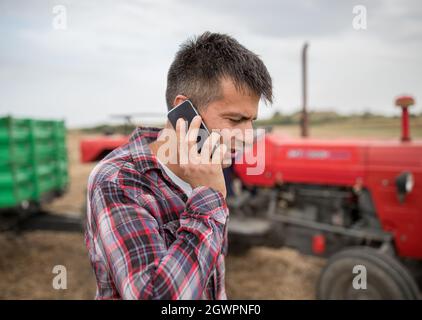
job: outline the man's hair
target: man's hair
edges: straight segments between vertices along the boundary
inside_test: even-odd
[[[265,65],[257,55],[246,48],[233,38],[225,34],[206,32],[201,35],[188,40],[181,45],[168,72],[166,95],[167,106],[169,110],[173,107],[174,100],[178,94],[184,95],[190,99],[194,105],[200,108],[205,107],[210,103],[222,97],[221,80],[225,78],[232,80],[237,90],[247,93],[253,93],[267,102],[272,103],[272,80]]]

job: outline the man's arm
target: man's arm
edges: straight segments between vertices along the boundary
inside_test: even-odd
[[[127,299],[200,299],[222,248],[228,211],[223,195],[219,192],[209,187],[198,187],[193,190],[191,197],[187,200],[185,210],[180,217],[180,227],[177,232],[177,237],[173,244],[167,249],[164,239],[160,235],[157,221],[142,204],[149,200],[141,195],[137,198],[115,183],[107,182],[96,187],[92,194],[91,203],[91,221],[96,241],[108,263],[114,283],[122,298]]]

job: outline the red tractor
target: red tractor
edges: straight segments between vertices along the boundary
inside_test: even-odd
[[[266,167],[261,175],[247,175],[249,164],[234,164],[234,183],[241,186],[228,200],[230,208],[229,235],[231,248],[244,249],[254,245],[285,246],[293,247],[304,253],[330,257],[320,276],[317,286],[317,299],[420,299],[420,285],[422,266],[422,141],[410,141],[408,124],[408,107],[415,102],[411,97],[400,97],[395,103],[403,109],[401,141],[343,140],[326,140],[306,138],[287,139],[272,133],[264,135],[265,151],[263,155]],[[256,145],[250,152],[256,152]]]
[[[101,160],[109,153],[116,148],[128,142],[130,133],[135,126],[133,122],[133,118],[138,117],[142,118],[144,123],[145,119],[154,119],[164,119],[166,115],[152,112],[144,112],[142,113],[122,114],[112,115],[112,119],[123,119],[124,123],[122,127],[124,134],[114,134],[113,129],[107,128],[102,136],[81,139],[80,148],[81,162],[83,163],[94,162]]]
[[[120,136],[122,135],[114,136],[109,135],[89,138],[84,138],[80,143],[80,148],[81,162],[85,163],[98,161],[102,159],[109,153],[116,148],[128,142],[128,136]]]

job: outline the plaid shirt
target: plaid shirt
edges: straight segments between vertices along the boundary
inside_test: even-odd
[[[161,167],[148,145],[157,138],[160,129],[154,128],[138,127],[132,134],[128,143],[114,150],[94,168],[89,177],[88,190],[87,221],[85,239],[97,283],[96,299],[227,299],[225,291],[225,269],[224,258],[227,253],[227,236],[228,208],[223,196],[220,192],[205,186],[195,187],[189,199],[181,188],[172,181]]]

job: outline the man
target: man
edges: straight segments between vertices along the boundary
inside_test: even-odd
[[[259,57],[241,45],[230,36],[207,32],[198,37],[187,41],[180,48],[169,70],[166,94],[167,106],[169,110],[189,98],[201,116],[196,116],[188,129],[184,120],[179,119],[175,129],[168,121],[164,129],[139,127],[133,132],[128,143],[116,149],[98,164],[91,173],[88,184],[88,209],[86,243],[97,282],[97,299],[226,299],[224,257],[227,253],[227,234],[228,208],[225,200],[226,191],[222,169],[235,154],[232,144],[235,135],[229,137],[229,143],[221,143],[224,136],[212,131],[199,153],[195,149],[199,126],[202,120],[210,130],[243,131],[252,129],[252,121],[256,119],[259,99],[272,102],[272,84],[270,75]],[[164,130],[175,133],[176,138],[170,141],[162,138]],[[176,151],[169,155],[162,148]]]

